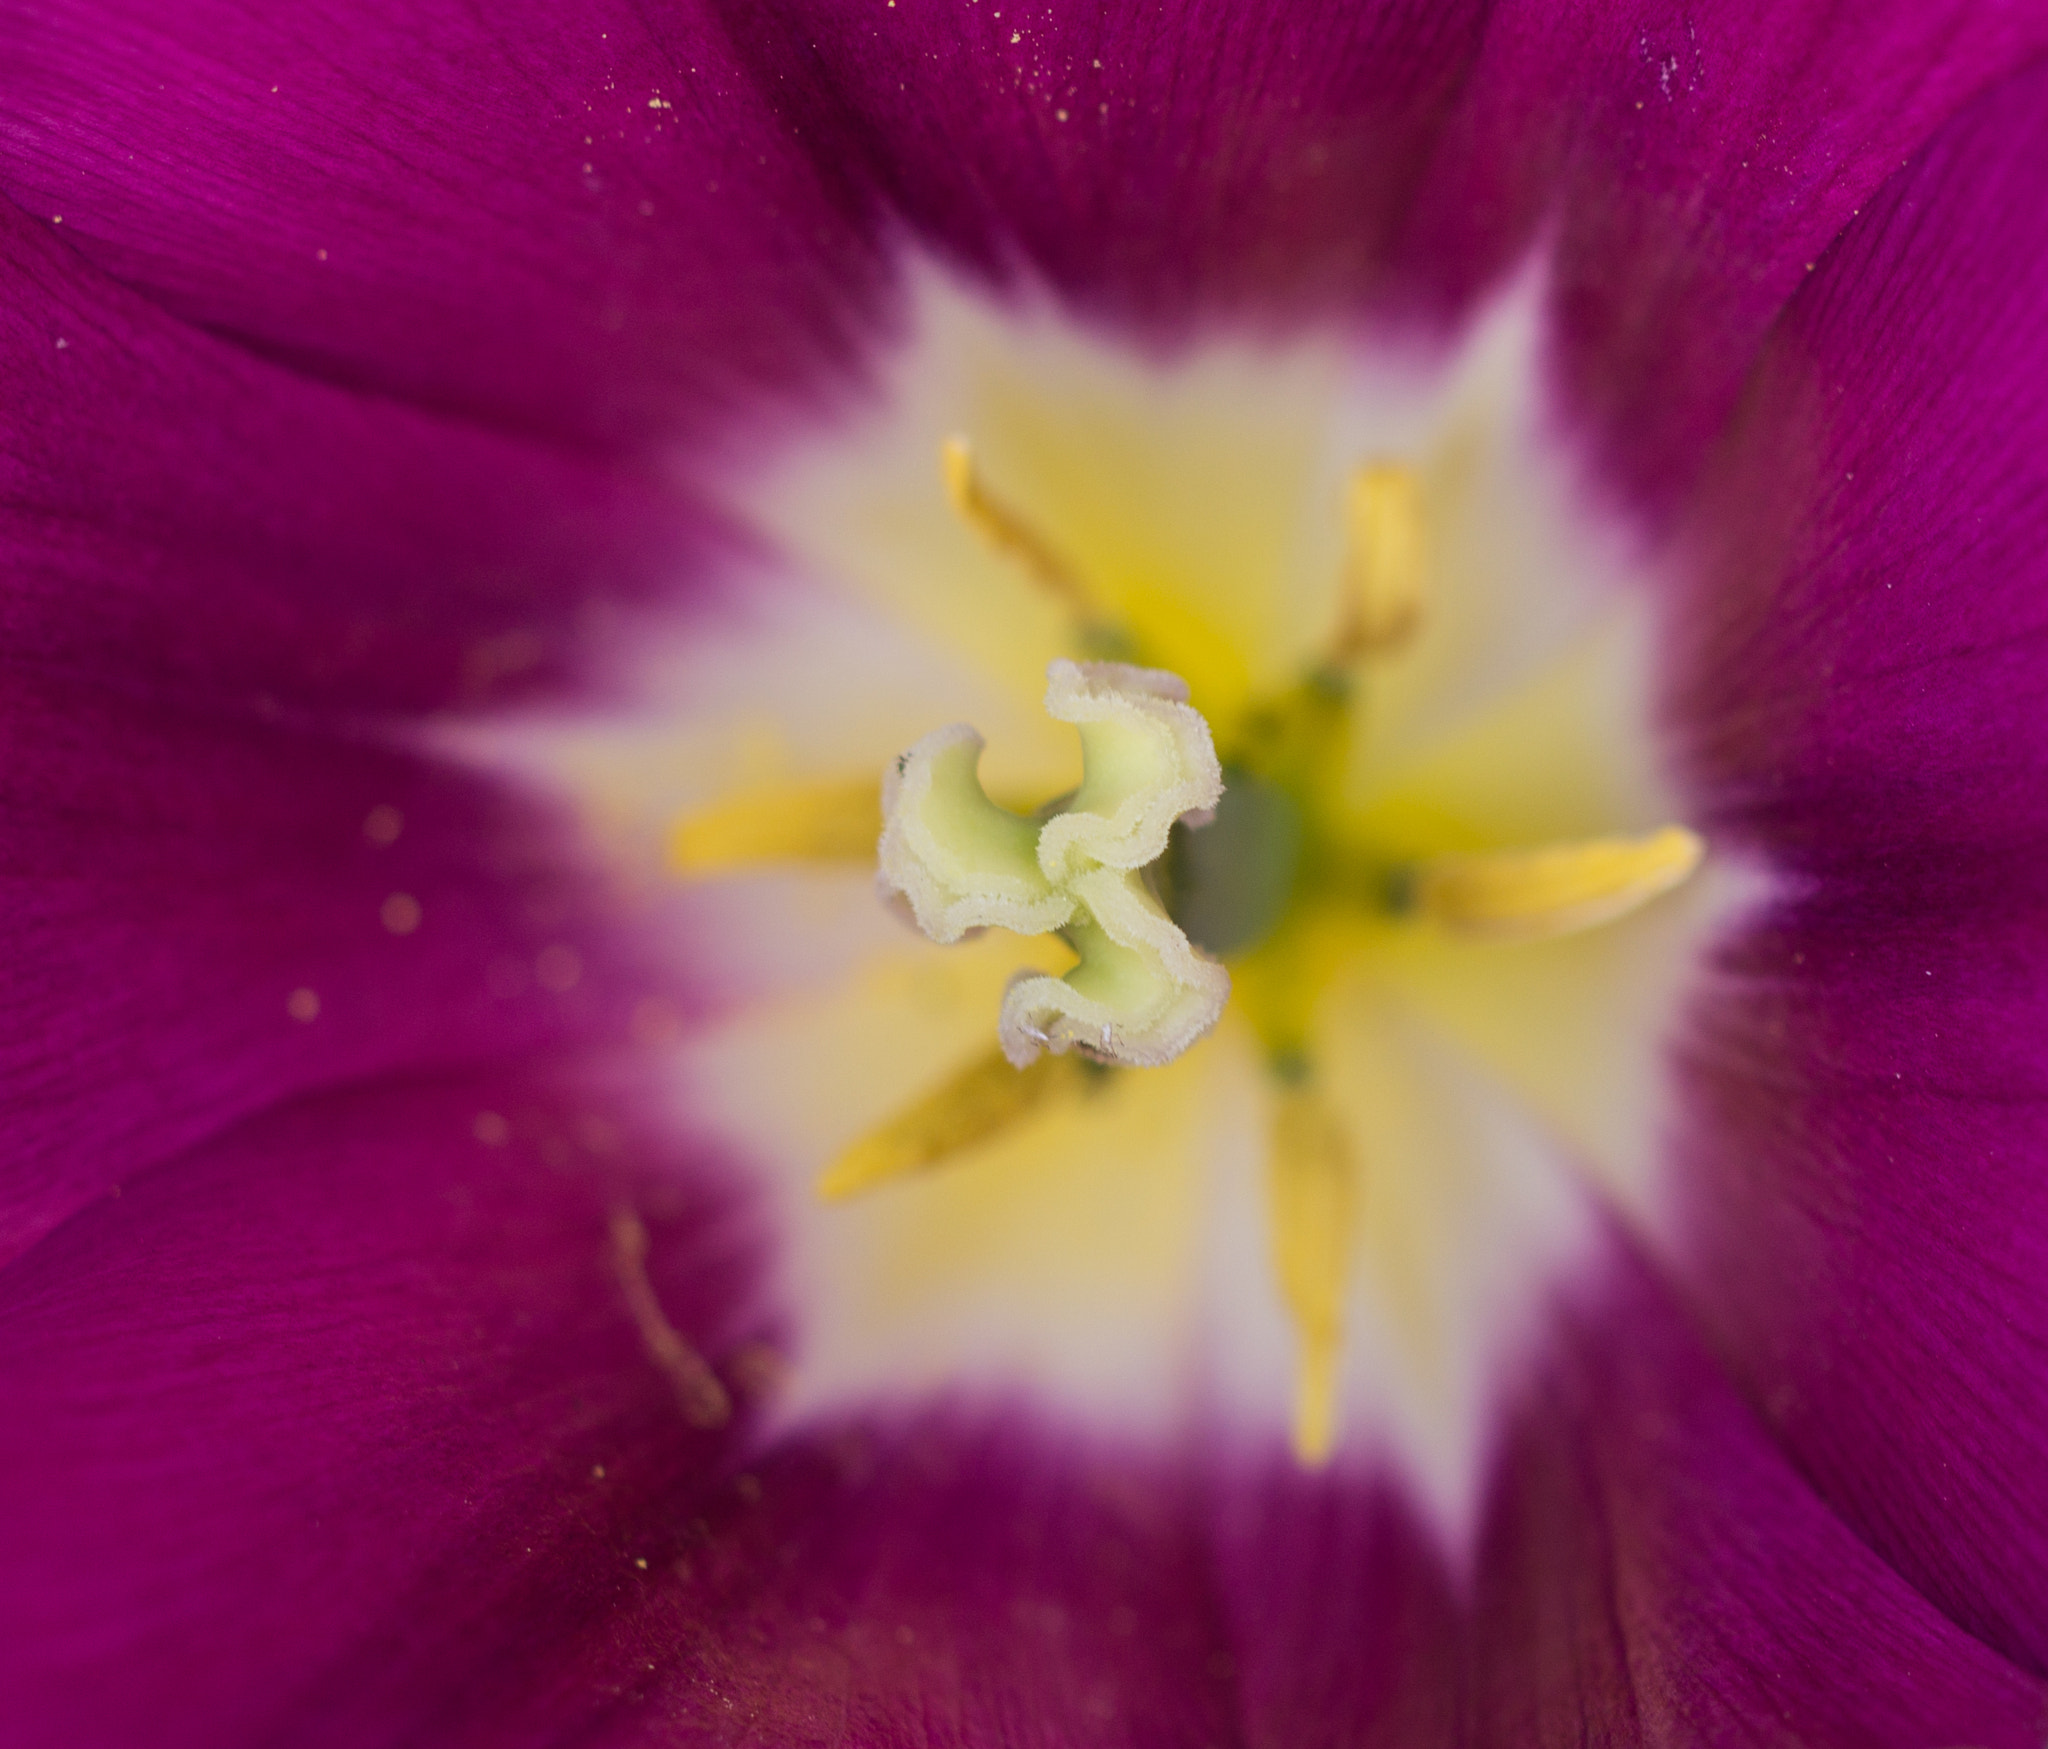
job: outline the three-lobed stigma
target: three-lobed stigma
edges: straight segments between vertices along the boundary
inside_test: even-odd
[[[981,735],[965,724],[928,734],[897,760],[885,780],[879,857],[883,890],[903,897],[921,930],[942,944],[991,925],[1027,935],[1057,931],[1078,957],[1064,977],[1026,974],[1013,981],[1003,1001],[997,1035],[1008,1062],[1023,1070],[1047,1050],[1128,1066],[1157,1066],[1178,1056],[1214,1028],[1229,994],[1229,973],[1195,947],[1163,906],[1145,871],[1165,853],[1173,826],[1204,822],[1223,794],[1222,772],[1207,722],[1188,704],[1185,684],[1171,674],[1114,663],[1077,663],[1061,659],[1049,667],[1046,710],[1080,732],[1084,775],[1080,788],[1038,818],[1016,815],[989,799],[978,778]]]

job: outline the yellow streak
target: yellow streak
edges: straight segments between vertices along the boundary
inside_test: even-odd
[[[1021,514],[988,491],[977,466],[971,444],[964,435],[954,434],[943,440],[940,449],[941,474],[950,500],[962,519],[998,551],[1018,561],[1041,586],[1060,599],[1089,626],[1101,623],[1106,617],[1089,586]]]
[[[1614,921],[1682,883],[1698,868],[1706,846],[1696,833],[1676,825],[1637,837],[1599,839],[1527,850],[1443,857],[1425,864],[1417,871],[1414,896],[1419,913],[1452,933],[1478,939],[1519,942],[1554,938]]]
[[[1346,559],[1344,599],[1333,655],[1341,663],[1391,651],[1407,641],[1420,624],[1425,546],[1420,482],[1413,470],[1400,464],[1378,463],[1359,467],[1351,478],[1345,504]]]
[[[621,1287],[650,1359],[669,1381],[683,1415],[692,1426],[707,1429],[721,1427],[731,1418],[732,1404],[726,1388],[699,1353],[668,1321],[644,1268],[650,1241],[645,1225],[636,1212],[624,1207],[613,1210],[610,1220],[613,1259]]]
[[[1274,1086],[1267,1179],[1275,1270],[1300,1345],[1293,1442],[1297,1459],[1308,1467],[1325,1463],[1334,1447],[1344,1298],[1351,1267],[1356,1219],[1356,1169],[1350,1143],[1336,1115],[1307,1079]]]
[[[1027,1119],[1053,1098],[1077,1090],[1088,1072],[1073,1056],[1045,1055],[1022,1071],[1013,1068],[1000,1051],[995,1049],[849,1146],[818,1180],[817,1191],[827,1201],[843,1200],[899,1177],[937,1166],[964,1149],[993,1138]]]
[[[868,778],[796,785],[742,793],[677,822],[669,831],[668,864],[677,873],[701,877],[781,861],[873,862],[882,825],[879,780]]]

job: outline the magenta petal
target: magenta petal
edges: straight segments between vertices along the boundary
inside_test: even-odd
[[[59,1746],[581,1741],[655,1654],[629,1625],[655,1579],[635,1562],[714,1503],[706,1492],[729,1435],[693,1428],[635,1326],[609,1231],[614,1208],[633,1207],[650,1238],[645,1274],[670,1325],[716,1360],[741,1336],[752,1246],[700,1178],[660,1184],[621,1168],[634,1146],[602,1109],[524,1078],[389,1088],[301,1103],[135,1180],[0,1275],[0,1494],[0,1710],[9,1743]],[[503,1119],[501,1146],[478,1139],[477,1115]]]
[[[8,6],[8,80],[0,102],[0,187],[112,273],[188,319],[327,376],[581,442],[613,442],[674,433],[746,388],[831,352],[838,310],[870,269],[867,250],[820,193],[816,175],[709,19],[687,5],[650,10],[615,0],[565,6],[509,0],[481,9],[447,0],[355,0],[278,9],[213,1],[89,0],[65,7]]]
[[[306,1101],[137,1179],[0,1275],[0,1493],[0,1707],[10,1744],[186,1746],[675,1742],[1200,1745],[1230,1738],[1230,1673],[1191,1490],[1167,1468],[1076,1452],[1020,1419],[849,1429],[747,1458],[732,1437],[691,1427],[636,1329],[608,1233],[614,1208],[632,1207],[651,1237],[647,1276],[666,1319],[719,1365],[745,1421],[750,1390],[773,1374],[748,1319],[753,1238],[715,1187],[683,1168],[660,1180],[621,1167],[637,1147],[600,1105],[502,1080],[414,1085]],[[504,1119],[503,1146],[478,1140],[480,1110]]]
[[[784,119],[863,207],[903,217],[946,256],[1000,276],[1023,267],[1097,310],[1169,326],[1226,311],[1269,327],[1306,314],[1349,313],[1384,276],[1391,239],[1480,41],[1486,8],[1476,0],[1413,7],[1394,0],[1308,0],[1256,6],[1199,0],[1170,9],[1077,8],[1024,0],[1014,4],[853,8],[812,0],[766,5],[724,5],[732,37]]]
[[[1485,287],[1540,236],[1550,239],[1567,380],[1600,432],[1603,462],[1653,499],[1683,483],[1725,417],[1768,322],[1849,218],[1959,104],[2048,44],[2048,14],[2036,5],[1980,5],[1977,0],[1828,0],[1761,9],[1738,0],[1659,0],[1645,6],[1602,0],[1512,0],[1495,11],[1456,118],[1417,200],[1403,258],[1420,279],[1459,300]]]
[[[116,286],[14,210],[0,207],[0,438],[10,466],[0,508],[0,670],[0,871],[10,947],[0,959],[0,1068],[13,1098],[0,1194],[0,1259],[30,1242],[88,1197],[280,1097],[393,1068],[476,1060],[619,1031],[636,989],[615,980],[590,881],[569,856],[570,828],[420,754],[392,712],[482,701],[563,673],[585,626],[602,633],[604,607],[657,589],[694,540],[679,505],[645,485],[537,448],[300,380],[186,328]]]
[[[751,1463],[693,1523],[677,1520],[662,1541],[646,1619],[655,1643],[681,1650],[645,1681],[667,1716],[696,1729],[688,1742],[722,1745],[1054,1746],[1099,1749],[1219,1749],[1235,1740],[1233,1665],[1193,1492],[1171,1461],[1113,1456],[1048,1431],[1024,1415],[977,1417],[941,1412],[814,1435]]]
[[[4,660],[139,692],[295,716],[466,704],[561,670],[573,632],[601,629],[606,604],[674,588],[702,543],[675,497],[642,480],[375,399],[318,386],[195,332],[105,279],[51,232],[0,203],[0,447],[9,469],[0,508],[0,565],[6,573]]]
[[[1469,1569],[1447,1562],[1395,1495],[1279,1476],[1264,1496],[1238,1503],[1224,1520],[1225,1579],[1238,1635],[1248,1739],[1298,1749],[1486,1744],[1507,1746],[1800,1744],[1803,1749],[1914,1749],[1955,1742],[2037,1749],[2048,1694],[1948,1620],[1855,1538],[1796,1472],[1655,1287],[1626,1265],[1607,1297],[1564,1311],[1555,1347],[1530,1380],[1501,1450],[1498,1478]]]
[[[10,754],[0,769],[9,947],[0,976],[0,1074],[11,1092],[5,1173],[0,1175],[0,1261],[14,1254],[92,1196],[251,1112],[298,1092],[389,1071],[475,1061],[623,1033],[636,986],[618,975],[589,891],[562,851],[568,829],[510,804],[478,783],[400,756],[83,689],[15,682],[0,710]]]
[[[1834,1509],[1954,1617],[2033,1669],[2048,1670],[2048,809],[2048,339],[2048,68],[2034,68],[1963,114],[1841,240],[1775,332],[1698,525],[1706,558],[1675,667],[1675,722],[1723,842],[1754,845],[1788,877],[1789,897],[1731,956],[1693,1053],[1700,1094],[1686,1156],[1700,1230],[1693,1291],[1745,1388]]]

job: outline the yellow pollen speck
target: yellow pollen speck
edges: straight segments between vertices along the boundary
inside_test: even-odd
[[[303,1023],[309,1023],[318,1018],[321,1009],[320,997],[314,990],[308,987],[300,987],[293,990],[287,998],[286,1009],[291,1019]]]
[[[652,1046],[670,1043],[681,1036],[682,1020],[674,1005],[660,997],[650,996],[640,1000],[633,1009],[629,1024],[632,1037],[640,1044]]]
[[[1697,869],[1704,854],[1704,840],[1685,827],[1669,826],[1641,837],[1606,838],[1534,849],[1445,857],[1425,864],[1415,873],[1413,899],[1417,913],[1451,932],[1469,938],[1509,941],[1554,938],[1614,921],[1683,883]]]
[[[404,816],[398,808],[390,804],[378,804],[369,811],[363,823],[362,831],[366,840],[377,847],[388,847],[397,841],[403,830]]]
[[[566,993],[580,981],[583,968],[582,958],[574,948],[565,944],[555,943],[543,948],[535,960],[535,978],[542,988],[556,994]]]
[[[395,892],[387,897],[380,908],[380,918],[385,928],[394,935],[403,936],[411,934],[419,927],[423,917],[422,905],[412,894]]]
[[[1046,1055],[1020,1071],[997,1049],[976,1061],[847,1148],[817,1182],[818,1194],[827,1200],[843,1200],[895,1179],[941,1164],[968,1148],[1006,1132],[1045,1107],[1050,1100],[1079,1092],[1091,1071],[1072,1056]]]
[[[477,1141],[488,1147],[500,1147],[506,1145],[510,1135],[510,1125],[502,1115],[494,1111],[479,1111],[472,1122],[472,1133]]]

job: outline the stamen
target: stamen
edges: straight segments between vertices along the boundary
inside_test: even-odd
[[[708,876],[774,862],[867,862],[873,855],[881,824],[879,785],[869,778],[797,785],[740,793],[678,822],[670,830],[667,855],[672,869],[687,876]]]
[[[1173,675],[1116,664],[1055,661],[1049,668],[1047,712],[1080,730],[1084,775],[1081,787],[1044,821],[1010,813],[989,800],[978,779],[982,738],[966,724],[935,731],[903,754],[885,781],[880,859],[883,889],[904,895],[921,929],[942,944],[986,925],[1032,934],[1058,930],[1081,961],[1062,979],[1027,974],[1014,981],[1004,1000],[998,1032],[1007,1058],[1021,1070],[1049,1048],[1132,1065],[1162,1064],[1183,1052],[1213,1027],[1230,989],[1227,971],[1195,950],[1163,908],[1142,872],[1163,854],[1175,821],[1194,824],[1209,817],[1222,792],[1221,773],[1207,724],[1185,701],[1186,687]]]
[[[722,1427],[731,1417],[732,1404],[726,1388],[708,1364],[668,1320],[644,1268],[649,1241],[644,1223],[632,1209],[618,1208],[611,1215],[610,1228],[614,1261],[624,1294],[647,1352],[669,1381],[685,1419],[693,1426],[707,1430]]]
[[[996,550],[1018,561],[1038,583],[1062,601],[1087,627],[1101,627],[1110,618],[1083,577],[1040,535],[1022,515],[987,489],[976,463],[971,443],[964,435],[954,434],[943,440],[940,450],[941,472],[949,498],[959,515]]]
[[[1676,825],[1643,836],[1607,838],[1527,850],[1445,857],[1423,864],[1412,876],[1411,903],[1419,914],[1458,935],[1485,940],[1524,941],[1554,938],[1615,921],[1683,883],[1698,868],[1706,846],[1696,833]]]
[[[1346,554],[1343,603],[1332,655],[1339,666],[1389,652],[1406,642],[1420,625],[1425,551],[1420,483],[1412,469],[1399,463],[1374,463],[1356,469],[1349,484],[1345,506]]]
[[[1276,1275],[1299,1342],[1293,1442],[1297,1458],[1306,1466],[1327,1461],[1335,1441],[1344,1298],[1352,1261],[1357,1191],[1355,1161],[1343,1127],[1315,1086],[1304,1064],[1295,1064],[1275,1080],[1272,1105],[1268,1186]]]
[[[934,1167],[975,1145],[1010,1130],[1056,1098],[1079,1090],[1089,1071],[1074,1057],[1044,1056],[1020,1072],[997,1050],[988,1053],[848,1147],[817,1182],[818,1194],[826,1200],[843,1200],[898,1178]]]

